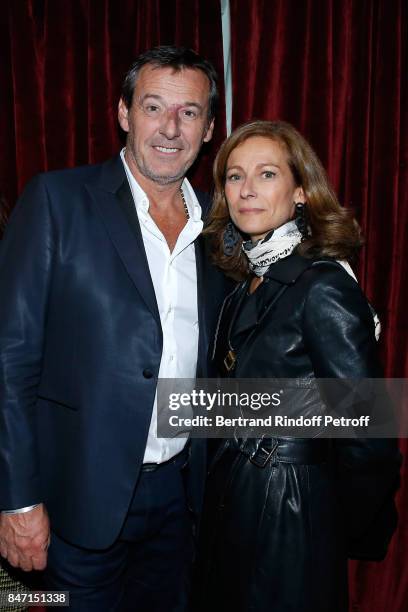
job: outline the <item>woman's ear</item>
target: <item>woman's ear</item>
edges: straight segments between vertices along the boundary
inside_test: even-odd
[[[294,196],[294,202],[296,203],[300,203],[298,202],[304,203],[306,202],[306,198],[302,187],[298,187],[295,189]]]

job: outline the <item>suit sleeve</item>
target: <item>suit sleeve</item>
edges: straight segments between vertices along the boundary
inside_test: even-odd
[[[42,501],[37,461],[35,408],[37,399],[37,389],[41,375],[44,334],[47,317],[47,303],[52,274],[55,235],[48,194],[44,184],[44,178],[40,175],[30,182],[16,206],[0,245],[0,289],[1,293],[0,308],[0,509],[10,509],[28,506]]]
[[[382,374],[377,355],[373,318],[366,299],[356,282],[342,270],[334,268],[328,272],[323,272],[312,285],[306,300],[303,325],[306,348],[312,361],[314,371],[317,378],[346,379],[345,385],[349,385],[355,380],[379,378]],[[342,438],[333,441],[338,482],[338,497],[344,524],[349,558],[379,560],[384,557],[391,537],[396,527],[397,515],[393,498],[399,485],[399,474],[401,459],[396,439]],[[370,414],[371,406],[360,401],[349,408],[354,415],[362,413]]]

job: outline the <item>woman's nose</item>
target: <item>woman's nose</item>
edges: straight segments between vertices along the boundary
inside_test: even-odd
[[[243,198],[256,197],[256,194],[254,186],[253,181],[250,177],[246,177],[241,185],[241,197]]]

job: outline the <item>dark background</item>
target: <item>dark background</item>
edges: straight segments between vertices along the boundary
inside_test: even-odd
[[[407,39],[408,3],[404,0],[231,0],[232,71],[233,75],[233,127],[252,118],[289,120],[308,138],[325,165],[342,202],[356,211],[367,241],[356,270],[362,286],[379,313],[383,328],[381,347],[387,377],[408,377],[407,326],[408,289],[407,122]],[[190,45],[214,63],[222,79],[223,69],[220,4],[218,0],[9,0],[2,3],[0,18],[0,190],[11,208],[27,180],[40,171],[102,161],[118,151],[121,144],[115,114],[123,75],[138,53],[157,44]],[[384,563],[350,563],[352,612],[405,612],[408,608],[408,478],[404,461],[403,482],[398,498],[400,524]],[[225,111],[221,105],[213,141],[205,148],[199,164],[192,173],[193,184],[208,190],[211,186],[211,166],[214,154],[225,136]],[[401,440],[403,453],[408,451],[407,439]]]

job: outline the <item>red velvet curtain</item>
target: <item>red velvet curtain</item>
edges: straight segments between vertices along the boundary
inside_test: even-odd
[[[252,118],[272,119],[279,118],[291,122],[308,138],[321,158],[342,201],[355,210],[362,225],[366,241],[358,272],[361,283],[379,313],[383,328],[381,346],[388,377],[408,377],[408,327],[406,323],[408,296],[407,277],[408,227],[407,111],[408,107],[407,84],[408,70],[407,43],[408,3],[404,0],[231,0],[233,97],[233,127]],[[408,605],[408,478],[404,461],[403,483],[399,496],[400,524],[384,563],[350,563],[351,591],[351,611],[356,612],[406,612]],[[408,444],[405,438],[400,447],[406,456]]]
[[[29,178],[40,171],[102,161],[118,151],[120,146],[116,109],[123,76],[135,57],[145,49],[158,44],[174,44],[192,47],[213,62],[220,76],[220,89],[223,97],[223,79],[222,38],[219,0],[5,0],[0,12],[0,189],[12,204]],[[205,146],[199,166],[193,173],[194,184],[208,189],[213,156],[225,135],[225,114],[221,105],[213,142]]]
[[[325,165],[342,201],[356,210],[368,241],[358,269],[361,282],[381,317],[383,326],[382,348],[388,376],[408,376],[406,305],[408,301],[406,253],[408,249],[407,166],[407,0],[231,0],[234,126],[253,117],[287,119],[308,137]],[[181,44],[193,47],[213,61],[222,79],[222,43],[219,0],[6,0],[0,14],[0,188],[11,205],[27,180],[39,171],[101,161],[118,151],[120,145],[116,117],[116,106],[123,74],[139,51],[156,44]],[[408,478],[404,464],[403,485],[399,495],[400,525],[385,562],[378,564],[358,563],[351,566],[353,612],[405,612],[408,607],[408,571],[405,564],[408,548]],[[214,154],[224,135],[224,114],[221,106],[213,142],[206,150],[192,178],[196,185],[206,188],[210,186],[210,167]],[[401,444],[404,451],[408,450],[406,439]]]

